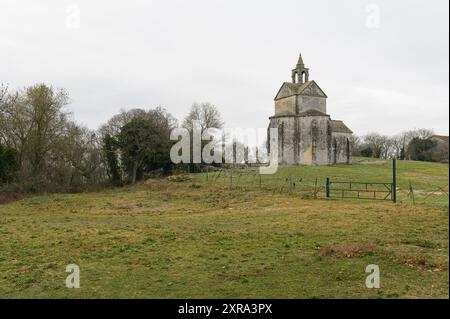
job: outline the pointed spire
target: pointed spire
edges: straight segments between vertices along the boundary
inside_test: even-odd
[[[292,71],[292,83],[298,84],[302,84],[308,81],[309,81],[309,69],[305,67],[302,57],[301,53],[300,53],[296,67]]]
[[[304,64],[301,53],[300,52],[299,57],[297,64],[297,67],[304,67]]]

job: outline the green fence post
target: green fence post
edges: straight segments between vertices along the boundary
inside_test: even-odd
[[[290,186],[291,190],[289,191],[293,192],[294,190],[294,179],[292,175],[290,175]]]
[[[330,198],[330,179],[328,176],[326,179],[326,198]]]
[[[394,158],[393,161],[393,172],[392,189],[392,200],[395,204],[397,200],[397,189],[396,172],[396,158]]]
[[[317,187],[318,179],[316,176],[314,187],[314,198],[317,199],[317,195],[318,191]]]
[[[409,193],[412,198],[413,204],[415,204],[415,201],[413,187],[410,179],[409,182]]]

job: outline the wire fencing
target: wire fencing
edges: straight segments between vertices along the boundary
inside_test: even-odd
[[[211,172],[206,171],[200,174],[202,180],[206,182],[224,185],[228,185],[231,187],[242,187],[248,189],[258,189],[273,192],[283,192],[296,194],[304,198],[325,198],[326,194],[325,189],[325,183],[318,178],[312,179],[306,179],[300,176],[294,175],[290,175],[280,176],[276,174],[268,175],[259,174],[259,170],[245,170],[219,169]]]
[[[324,199],[328,198],[343,199],[347,198],[356,200],[361,199],[375,200],[382,199],[389,200],[390,196],[383,195],[373,197],[374,192],[379,193],[384,192],[389,195],[389,184],[386,189],[386,183],[368,183],[355,181],[354,184],[369,184],[373,188],[375,184],[379,184],[380,189],[370,189],[365,196],[364,189],[349,185],[352,193],[348,193],[348,185],[341,189],[335,186],[330,190],[335,192],[335,196],[327,196],[327,179],[322,177],[308,178],[293,174],[289,175],[281,175],[277,174],[267,175],[259,174],[259,169],[216,169],[212,171],[206,171],[194,175],[205,182],[214,184],[227,185],[231,187],[240,187],[244,189],[258,189],[275,193],[290,193],[305,199]],[[414,187],[413,183],[410,180],[407,188],[403,188],[397,187],[396,195],[399,203],[411,204],[449,205],[449,185],[436,185],[433,189],[423,190]],[[352,183],[354,182],[341,181],[337,180],[333,183],[337,185]],[[345,191],[346,196],[342,195]]]
[[[449,205],[449,184],[443,185],[436,185],[431,189],[425,190],[414,187],[413,182],[409,181],[409,185],[407,189],[400,190],[400,194],[402,194],[401,201],[403,203],[424,204]]]

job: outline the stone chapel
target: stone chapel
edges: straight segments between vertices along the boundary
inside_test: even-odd
[[[275,114],[269,118],[270,120],[269,128],[278,128],[278,163],[282,165],[326,165],[338,163],[351,163],[351,150],[350,139],[353,133],[341,120],[333,120],[327,113],[327,96],[314,80],[310,80],[309,71],[306,67],[300,54],[296,67],[292,71],[292,81],[283,83],[275,98]]]

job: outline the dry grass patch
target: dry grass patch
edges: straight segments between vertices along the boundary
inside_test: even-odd
[[[373,254],[375,250],[375,246],[371,245],[364,246],[342,247],[322,247],[319,252],[320,257],[342,257],[351,258],[365,256]]]
[[[407,254],[402,254],[395,257],[396,260],[403,263],[409,267],[415,269],[426,270],[434,272],[441,272],[446,270],[448,268],[444,265],[440,265],[432,260],[429,255],[421,254],[417,255]]]

